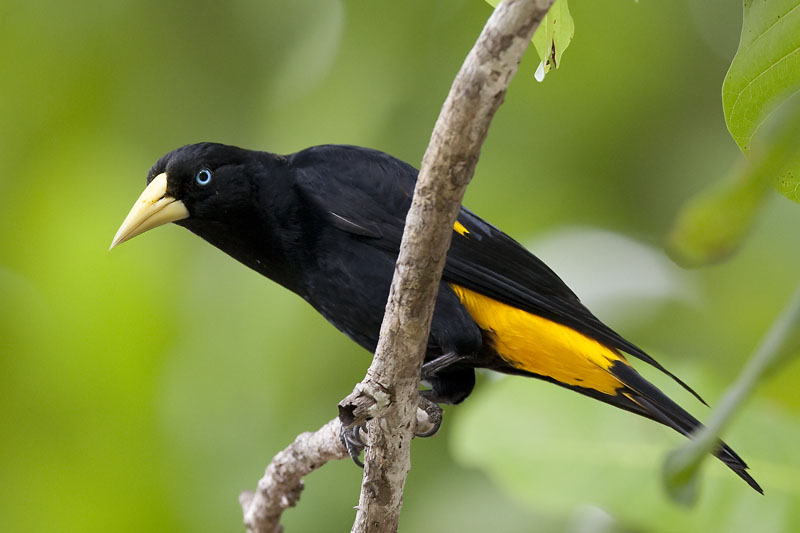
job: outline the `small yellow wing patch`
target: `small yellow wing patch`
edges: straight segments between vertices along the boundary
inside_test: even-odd
[[[553,379],[564,384],[593,389],[613,396],[623,384],[607,370],[617,361],[628,364],[623,355],[568,327],[505,304],[455,284],[449,284],[480,328],[486,331],[499,356],[516,368]]]
[[[453,228],[456,232],[465,237],[468,233],[469,235],[469,230],[458,221],[455,221]]]

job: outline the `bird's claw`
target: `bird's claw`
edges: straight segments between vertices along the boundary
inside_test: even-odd
[[[366,445],[362,439],[360,434],[362,430],[366,431],[367,430],[360,425],[356,425],[351,427],[342,427],[339,434],[340,440],[347,450],[351,458],[356,465],[362,468],[365,466],[359,458]]]
[[[443,416],[443,409],[437,404],[424,396],[420,396],[418,404],[417,421],[417,429],[415,432],[415,437],[425,438],[435,435],[441,427]],[[420,429],[425,425],[430,425],[430,429]],[[421,417],[421,413],[426,414],[426,419]]]
[[[416,437],[424,438],[435,435],[441,427],[443,411],[439,405],[428,399],[420,395],[418,404]],[[347,450],[350,457],[357,466],[363,468],[364,464],[360,459],[360,455],[366,447],[366,445],[361,436],[362,431],[367,432],[366,427],[362,425],[355,425],[351,427],[342,427],[339,434],[339,438]]]

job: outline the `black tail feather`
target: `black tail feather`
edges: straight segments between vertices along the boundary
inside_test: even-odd
[[[708,407],[707,402],[691,387],[675,375],[669,371],[654,359],[636,346],[625,341],[629,346],[621,348],[626,352],[644,361],[664,373],[675,381],[704,405]]]
[[[699,428],[703,427],[701,423],[641,376],[633,368],[626,364],[619,362],[610,367],[610,372],[622,382],[628,390],[621,392],[644,410],[646,414],[639,413],[676,430],[687,437],[691,437],[692,432]],[[756,491],[763,494],[763,490],[759,485],[747,472],[747,464],[726,444],[720,440],[717,449],[712,453]]]

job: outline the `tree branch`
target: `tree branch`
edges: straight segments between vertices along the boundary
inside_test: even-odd
[[[279,522],[283,511],[296,505],[304,486],[301,478],[332,460],[349,458],[349,454],[339,438],[341,424],[338,418],[330,421],[314,433],[307,432],[299,435],[292,444],[276,455],[268,466],[263,477],[259,480],[257,492],[245,491],[240,494],[239,499],[244,515],[244,522],[249,533],[281,533],[283,529]]]
[[[405,480],[410,467],[410,443],[416,427],[427,422],[418,418],[418,385],[437,292],[456,217],[467,185],[471,179],[491,120],[504,99],[505,92],[536,29],[554,0],[505,0],[496,8],[456,77],[438,118],[425,154],[408,216],[375,356],[365,378],[339,405],[340,415],[315,433],[304,433],[273,459],[259,483],[257,493],[243,492],[240,499],[248,532],[270,533],[283,531],[279,521],[282,511],[296,504],[302,489],[302,477],[331,459],[342,459],[349,455],[338,437],[341,425],[367,424],[367,447],[360,499],[353,532],[396,532]]]
[[[456,77],[434,128],[429,146],[425,154],[408,216],[374,359],[365,378],[340,405],[340,412],[348,422],[358,423],[368,417],[364,478],[353,532],[389,532],[397,530],[403,488],[410,465],[410,443],[414,433],[420,371],[428,338],[435,300],[456,217],[467,185],[472,177],[488,128],[537,26],[554,0],[506,0],[496,8]]]
[[[302,478],[332,460],[349,459],[350,456],[340,437],[342,425],[339,418],[334,418],[314,433],[308,432],[298,435],[293,443],[274,456],[258,483],[256,492],[244,491],[239,494],[239,502],[243,510],[245,527],[249,533],[281,533],[283,529],[280,523],[280,518],[285,510],[296,505],[304,487]],[[425,411],[417,410],[417,432],[429,432],[433,427]]]

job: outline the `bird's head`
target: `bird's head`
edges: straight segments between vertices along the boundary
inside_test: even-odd
[[[201,143],[181,147],[160,158],[149,171],[147,178],[147,186],[134,205],[113,239],[111,248],[148,230],[170,222],[178,222],[183,225],[189,225],[192,221],[203,222],[213,222],[235,215],[236,207],[253,194],[256,183],[250,176],[254,170],[262,167],[257,153],[231,146],[213,143]]]

